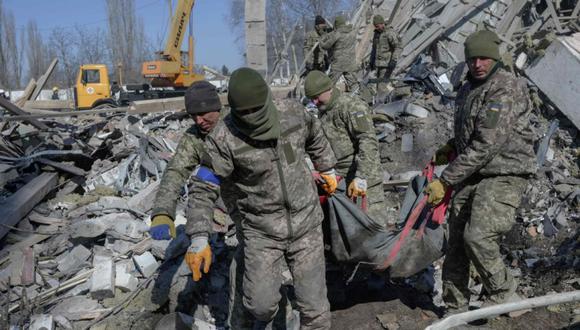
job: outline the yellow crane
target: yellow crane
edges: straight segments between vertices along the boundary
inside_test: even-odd
[[[171,20],[171,29],[166,41],[165,50],[158,52],[159,60],[144,62],[142,66],[143,77],[150,79],[150,84],[136,84],[126,85],[124,90],[120,85],[110,84],[107,66],[103,64],[85,64],[80,66],[75,87],[75,108],[80,109],[126,106],[132,101],[183,96],[184,90],[194,82],[205,79],[203,75],[194,72],[194,42],[192,33],[193,29],[191,15],[195,0],[178,0],[174,15]],[[183,52],[181,48],[189,23],[188,52]]]
[[[142,68],[143,77],[150,79],[152,87],[163,87],[186,88],[196,81],[203,80],[205,76],[195,73],[194,68],[194,59],[193,24],[191,18],[191,13],[196,0],[178,0],[175,12],[172,18],[170,34],[167,37],[166,44],[164,50],[159,53],[159,60],[144,62]],[[188,21],[189,23],[188,52],[183,52],[181,48],[187,28]]]

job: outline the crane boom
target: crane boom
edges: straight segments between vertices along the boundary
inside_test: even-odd
[[[191,14],[196,0],[178,0],[177,5],[171,23],[171,29],[166,41],[165,49],[159,53],[159,60],[144,62],[142,68],[143,76],[151,80],[151,85],[155,87],[163,87],[186,88],[196,81],[203,80],[204,76],[194,72],[194,50],[192,33]],[[190,30],[187,55],[188,60],[184,60],[184,53],[181,48],[189,22]],[[187,66],[183,63],[188,61]]]
[[[163,54],[164,57],[175,61],[179,61],[181,57],[181,48],[192,10],[196,0],[179,0],[175,12],[172,19],[170,34],[168,36]]]

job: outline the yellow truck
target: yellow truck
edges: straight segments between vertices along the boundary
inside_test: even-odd
[[[148,84],[134,84],[126,85],[124,89],[114,81],[112,85],[110,81],[107,66],[103,64],[87,64],[80,67],[76,82],[74,89],[74,107],[79,110],[101,108],[107,108],[123,106],[128,106],[132,101],[176,97],[183,96],[185,89],[171,89],[163,88],[154,89]]]
[[[203,80],[204,76],[194,71],[194,52],[191,13],[196,0],[179,0],[172,18],[171,27],[164,50],[158,53],[159,59],[142,63],[142,71],[144,78],[149,79],[150,84],[138,84],[126,85],[124,89],[115,84],[111,85],[109,79],[108,70],[105,64],[87,64],[80,67],[74,91],[75,109],[85,109],[127,106],[131,101],[183,96],[186,88],[196,81]],[[189,22],[189,48],[187,52],[181,51],[181,48],[187,28],[187,22]]]

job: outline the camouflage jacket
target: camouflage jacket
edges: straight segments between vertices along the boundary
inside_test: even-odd
[[[357,71],[356,56],[355,48],[356,44],[356,34],[351,25],[345,25],[325,35],[321,39],[320,46],[324,49],[328,50],[331,64],[333,71],[342,72],[352,72]]]
[[[310,52],[315,45],[315,44],[321,40],[321,37],[326,33],[321,34],[315,29],[308,33],[305,39],[303,48],[304,56],[306,56],[310,53],[310,55],[306,59],[306,63],[310,64],[313,68],[317,69],[324,68],[326,65],[325,61],[326,51],[318,45],[311,53]]]
[[[156,197],[153,208],[152,216],[159,215],[167,215],[175,219],[176,206],[180,195],[181,190],[187,182],[195,168],[201,164],[209,164],[209,159],[205,150],[204,141],[205,137],[195,125],[186,131],[180,140],[178,146],[163,175]]]
[[[397,61],[401,52],[401,44],[398,36],[394,30],[390,27],[381,32],[375,29],[372,44],[371,57],[370,59],[371,67],[388,67],[391,61]]]
[[[373,186],[382,181],[382,175],[379,152],[379,144],[374,129],[369,107],[359,99],[342,92],[335,88],[332,95],[331,101],[324,110],[320,112],[320,119],[324,132],[330,143],[337,159],[336,171],[349,181],[356,177],[366,179],[369,186]]]
[[[226,116],[206,138],[206,148],[212,161],[214,171],[221,181],[221,189],[230,189],[236,192],[237,197],[236,206],[242,218],[241,225],[243,234],[254,233],[276,239],[285,239],[291,237],[299,237],[320,224],[323,216],[318,199],[317,189],[305,159],[308,154],[316,169],[322,171],[334,168],[336,160],[319,122],[304,110],[303,106],[293,100],[275,101],[280,114],[281,136],[278,140],[259,142],[242,135],[235,127],[230,116]],[[194,197],[191,218],[196,220],[192,228],[188,228],[188,232],[192,235],[209,232],[209,225],[213,215],[212,208],[221,191],[219,186],[193,179],[192,193]]]
[[[479,82],[468,79],[460,88],[456,101],[457,106],[454,119],[454,138],[451,142],[457,152],[457,157],[443,172],[441,178],[445,183],[452,185],[459,184],[474,174],[486,177],[504,175],[528,175],[536,172],[536,162],[533,148],[534,142],[533,134],[529,121],[529,114],[532,109],[527,89],[524,82],[517,79],[513,74],[506,71],[502,68],[497,68],[485,81]]]

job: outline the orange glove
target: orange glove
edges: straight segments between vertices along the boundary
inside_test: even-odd
[[[326,191],[329,195],[333,194],[337,188],[337,180],[336,176],[335,171],[333,168],[332,170],[320,173],[320,177],[325,181],[321,184],[321,188]]]
[[[437,179],[429,183],[425,189],[425,193],[428,194],[428,203],[432,205],[433,206],[440,204],[444,197],[447,189],[446,185],[441,181],[441,180]]]
[[[347,191],[347,195],[350,197],[361,197],[366,196],[367,186],[367,182],[365,179],[355,178],[349,185]]]
[[[196,282],[200,280],[202,276],[201,272],[202,262],[203,264],[203,271],[206,275],[209,271],[212,260],[212,255],[210,246],[208,243],[208,238],[204,236],[198,237],[193,237],[191,244],[186,253],[185,257],[185,261],[192,272],[193,280]]]

